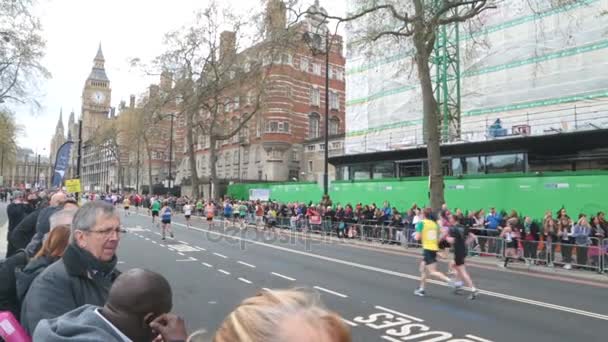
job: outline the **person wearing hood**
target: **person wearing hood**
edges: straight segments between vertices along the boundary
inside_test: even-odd
[[[172,292],[168,281],[161,275],[151,271],[140,269],[131,269],[119,276],[111,288],[107,303],[102,307],[91,305],[85,305],[56,318],[42,320],[35,329],[32,339],[46,342],[89,341],[123,342],[132,341],[153,341],[160,332],[164,341],[185,341],[188,337],[183,319],[169,313],[172,308]]]
[[[53,214],[50,218],[50,232],[44,240],[42,247],[23,269],[19,269],[15,270],[17,295],[19,302],[23,301],[30,286],[36,277],[40,274],[49,266],[62,257],[69,242],[70,234],[70,228],[76,209],[64,209]]]
[[[110,287],[119,274],[116,268],[117,261],[116,252],[122,232],[119,216],[115,208],[111,204],[100,201],[91,201],[82,206],[76,213],[71,226],[72,240],[66,249],[61,259],[49,266],[34,280],[27,293],[22,306],[21,317],[21,323],[27,332],[31,334],[40,320],[54,318],[86,304],[102,306],[107,299]]]

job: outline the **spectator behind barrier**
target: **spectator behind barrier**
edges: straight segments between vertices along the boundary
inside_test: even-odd
[[[58,192],[52,195],[49,203],[49,207],[45,208],[39,213],[36,225],[36,233],[26,247],[26,251],[30,257],[34,256],[40,248],[45,234],[49,232],[50,228],[49,217],[54,213],[62,209],[61,207],[67,199],[66,194],[62,192]]]
[[[231,313],[225,319],[213,338],[213,342],[254,342],[277,341],[304,342],[344,342],[351,341],[351,335],[349,330],[338,315],[325,309],[321,306],[318,294],[309,293],[299,290],[263,290],[256,296],[246,299]]]
[[[24,300],[26,294],[34,279],[53,263],[62,257],[69,242],[72,222],[77,209],[69,208],[54,213],[50,218],[50,233],[46,236],[41,248],[31,261],[27,265],[23,270],[16,270],[16,279],[17,295],[20,302]]]
[[[35,341],[55,342],[74,341],[103,341],[107,342],[142,341],[152,341],[156,334],[151,326],[159,327],[166,332],[170,329],[171,333],[162,336],[164,341],[184,341],[187,337],[183,321],[175,316],[167,313],[172,309],[172,292],[168,281],[160,274],[141,269],[131,269],[119,276],[114,283],[110,291],[107,303],[102,307],[91,305],[85,305],[56,318],[42,320],[36,328],[33,337]],[[181,322],[181,329],[175,329],[174,324],[169,327],[166,321]],[[179,330],[179,335],[175,332]]]
[[[27,331],[31,334],[40,320],[54,318],[81,306],[87,304],[102,306],[105,302],[110,288],[119,273],[115,268],[117,263],[116,250],[118,246],[121,232],[120,219],[115,209],[111,204],[98,201],[92,201],[87,203],[76,212],[72,225],[72,241],[68,246],[62,258],[43,271],[33,282],[26,296],[22,306],[21,323]]]

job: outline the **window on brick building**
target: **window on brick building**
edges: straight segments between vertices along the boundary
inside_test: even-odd
[[[281,159],[283,154],[283,152],[277,149],[273,149],[270,154],[273,159]]]
[[[308,145],[307,147],[307,151],[313,152],[314,150],[315,152],[315,145]]]
[[[257,163],[261,161],[261,150],[259,146],[256,148],[255,155],[255,162]]]
[[[278,130],[279,132],[288,133],[289,131],[289,123],[287,122],[279,122],[278,125]]]
[[[313,63],[312,66],[313,73],[316,75],[321,75],[321,65],[316,63]]]
[[[282,54],[282,63],[285,64],[292,65],[293,61],[292,56],[289,54]]]
[[[293,150],[291,154],[291,160],[295,162],[299,161],[299,155],[298,151],[294,150]]]
[[[338,93],[334,91],[330,91],[329,93],[330,105],[330,109],[337,110],[339,110],[339,95]]]
[[[238,165],[239,163],[239,156],[240,158],[239,154],[240,152],[238,153],[234,153],[233,158],[233,163],[234,165]]]
[[[320,89],[317,87],[312,87],[311,90],[310,99],[312,107],[313,106],[320,106]]]
[[[335,75],[334,70],[334,68],[330,66],[328,71],[329,75],[329,78],[332,79],[333,79]]]
[[[271,133],[275,133],[279,131],[279,127],[278,129],[279,123],[275,121],[269,121],[271,122],[267,122],[266,131],[267,132]]]
[[[236,117],[232,119],[230,129],[228,133],[230,133],[234,132],[234,130],[238,128],[239,124],[239,120]],[[234,134],[231,139],[233,143],[238,143],[239,141],[239,134],[237,133],[238,134]]]
[[[300,70],[304,72],[308,72],[309,70],[309,62],[308,58],[302,57],[300,60]]]
[[[329,135],[337,135],[339,131],[339,126],[340,120],[336,117],[332,117],[329,121]]]
[[[313,172],[313,162],[312,160],[308,160],[308,172]]]
[[[320,115],[317,113],[312,112],[309,116],[309,138],[313,139],[319,137],[320,119]]]
[[[260,116],[257,117],[256,126],[256,137],[260,138],[262,133],[263,127],[263,118]]]
[[[249,148],[244,148],[243,151],[243,162],[244,164],[248,164],[249,162]]]

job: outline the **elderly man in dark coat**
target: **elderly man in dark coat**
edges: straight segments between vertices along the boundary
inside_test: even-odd
[[[61,259],[50,266],[37,277],[32,284],[23,302],[21,316],[21,323],[27,331],[31,334],[40,320],[54,318],[83,305],[88,304],[103,306],[106,300],[111,286],[119,273],[116,269],[117,260],[116,253],[122,231],[119,216],[114,207],[110,204],[99,201],[93,201],[87,203],[77,211],[72,224],[72,240]]]

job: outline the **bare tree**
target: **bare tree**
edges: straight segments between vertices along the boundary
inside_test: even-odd
[[[49,72],[40,62],[44,55],[45,43],[41,35],[41,26],[38,18],[33,15],[31,9],[35,0],[0,0],[0,102],[11,101],[22,103],[26,102],[29,90],[35,85],[33,80],[40,76],[45,78],[50,76]]]
[[[277,57],[279,49],[287,47],[290,33],[286,31],[277,36],[265,37],[258,33],[246,34],[257,31],[250,26],[257,21],[248,17],[237,17],[229,9],[222,9],[213,1],[209,6],[197,15],[195,23],[190,27],[166,35],[167,51],[157,58],[157,63],[162,69],[171,71],[176,77],[176,82],[172,96],[178,100],[179,113],[185,115],[186,143],[186,151],[189,162],[193,193],[195,198],[200,196],[200,178],[196,166],[196,141],[202,136],[208,142],[209,156],[210,182],[214,190],[210,197],[216,197],[219,181],[216,168],[217,155],[219,142],[226,141],[237,135],[247,124],[250,120],[263,110],[264,96],[272,85],[269,78],[269,71]],[[243,42],[253,47],[240,51]]]
[[[292,1],[290,7],[295,15],[296,19],[306,14],[321,17],[338,23],[357,22],[362,29],[354,31],[352,40],[364,47],[370,47],[379,40],[385,38],[392,38],[399,44],[408,44],[414,49],[414,59],[422,92],[424,134],[429,165],[429,184],[431,207],[438,210],[444,202],[444,187],[440,148],[440,121],[438,103],[434,96],[431,68],[429,64],[434,48],[438,30],[441,26],[461,22],[465,22],[477,16],[484,11],[495,8],[495,0],[452,0],[434,1],[412,0],[383,0],[381,1],[360,1],[357,9],[345,17],[331,15],[327,13],[309,9],[303,13],[296,8],[297,2]]]
[[[15,161],[18,147],[16,140],[18,135],[21,131],[21,127],[16,124],[13,114],[9,111],[0,109],[0,141],[2,142],[0,145],[0,175],[4,175],[4,169],[8,166],[12,166]]]

